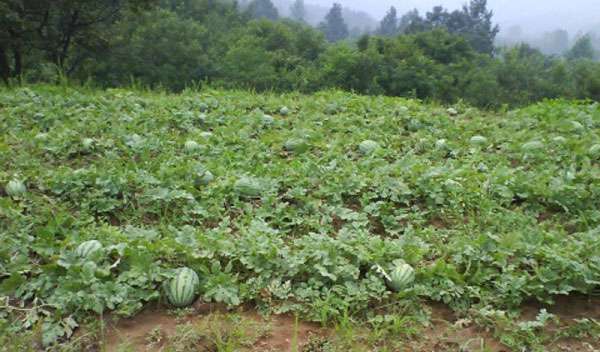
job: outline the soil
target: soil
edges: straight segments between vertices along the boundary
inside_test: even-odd
[[[206,304],[196,304],[188,314],[179,317],[161,307],[151,307],[132,318],[110,323],[107,332],[105,342],[105,352],[115,352],[125,343],[134,351],[163,351],[167,338],[174,335],[178,326],[187,323],[197,323],[214,313],[229,313],[223,306]],[[428,351],[474,351],[509,352],[510,350],[493,337],[492,333],[481,329],[468,320],[458,319],[450,309],[442,304],[430,303],[431,325],[419,332],[418,338],[408,342],[406,348],[397,351],[423,352]],[[287,315],[274,316],[264,318],[252,310],[239,310],[234,312],[247,320],[255,322],[255,327],[268,326],[267,333],[257,337],[245,351],[251,352],[266,351],[303,351],[303,347],[316,336],[325,339],[334,333],[332,329],[324,328],[321,325],[298,321],[293,316]],[[561,326],[567,325],[575,320],[584,318],[600,320],[600,297],[565,296],[556,298],[554,305],[548,306],[535,302],[529,302],[522,307],[522,321],[535,319],[541,309],[546,309],[560,318]],[[562,339],[547,348],[551,351],[600,351],[599,342],[588,339]],[[156,343],[149,345],[149,337],[160,330],[160,336],[154,336]],[[365,351],[373,350],[365,347]],[[292,346],[295,341],[298,346]],[[556,326],[550,329],[560,328]]]
[[[118,352],[120,347],[126,345],[134,351],[146,352],[163,350],[168,336],[174,335],[179,325],[198,323],[211,314],[216,313],[228,314],[227,308],[219,305],[205,304],[196,304],[192,312],[183,317],[179,317],[159,307],[151,307],[132,318],[119,320],[115,323],[109,324],[105,341],[105,352]],[[272,316],[267,319],[252,311],[234,311],[245,319],[256,322],[258,326],[269,326],[268,333],[264,336],[260,336],[247,351],[301,351],[303,346],[308,342],[311,336],[322,336],[328,334],[327,330],[317,324],[298,321],[291,315],[284,315]],[[158,327],[160,333],[159,342],[149,345],[149,338]],[[294,341],[298,342],[296,348],[291,348]],[[208,347],[205,351],[212,351]]]

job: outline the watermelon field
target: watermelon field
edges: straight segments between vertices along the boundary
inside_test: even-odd
[[[41,85],[0,89],[0,351],[286,351],[309,352],[352,351],[592,351],[600,350],[600,104],[591,102],[548,101],[517,110],[483,111],[459,104],[451,107],[398,98],[368,97],[333,91],[306,96],[298,94],[261,94],[219,90],[185,91],[179,94],[152,91]]]

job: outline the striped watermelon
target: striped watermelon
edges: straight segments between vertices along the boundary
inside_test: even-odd
[[[376,142],[372,140],[366,140],[362,142],[361,142],[358,147],[360,152],[364,155],[369,155],[373,153],[379,146],[380,145]]]
[[[168,282],[165,288],[168,300],[174,307],[184,307],[192,304],[196,295],[199,285],[199,278],[195,271],[189,268],[186,267],[177,269],[175,277]]]
[[[594,158],[598,158],[600,155],[600,144],[595,144],[588,150],[588,154],[592,157]]]
[[[16,180],[11,180],[6,186],[5,188],[6,194],[13,197],[17,197],[22,195],[27,192],[26,187],[22,181],[18,180],[14,179]]]
[[[477,136],[473,136],[470,140],[470,144],[472,145],[479,146],[485,146],[488,142],[487,138],[480,135],[475,135]]]
[[[393,262],[394,267],[389,274],[389,278],[388,283],[390,287],[393,291],[397,292],[401,291],[409,286],[414,281],[415,277],[415,273],[413,267],[401,260],[397,260]]]
[[[76,249],[74,253],[78,256],[83,258],[87,258],[88,257],[93,253],[103,248],[102,244],[99,241],[95,240],[92,240],[81,243]]]

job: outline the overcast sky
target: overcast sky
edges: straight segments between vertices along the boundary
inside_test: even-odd
[[[593,27],[600,27],[600,0],[488,0],[488,5],[495,13],[495,21],[505,29],[513,25],[521,25],[525,32],[533,34],[560,28],[566,29],[573,33],[580,31],[586,31]],[[306,3],[312,3],[330,6],[334,2],[338,2],[345,6],[366,11],[379,20],[391,6],[395,6],[402,14],[411,8],[416,8],[423,12],[430,10],[434,6],[440,4],[449,9],[457,9],[468,0],[343,0],[305,0]]]

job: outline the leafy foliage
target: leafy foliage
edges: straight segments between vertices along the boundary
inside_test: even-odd
[[[422,298],[444,302],[460,313],[472,308],[513,309],[529,298],[549,303],[554,295],[594,292],[600,283],[600,228],[598,160],[588,151],[598,143],[599,104],[550,101],[499,115],[460,106],[448,109],[408,100],[330,92],[313,95],[259,95],[229,91],[185,92],[179,95],[111,90],[103,92],[39,86],[0,91],[0,162],[6,166],[0,173],[1,188],[17,177],[27,180],[27,192],[17,198],[0,195],[0,293],[9,303],[0,317],[13,332],[39,327],[47,344],[68,336],[90,316],[111,312],[124,316],[135,314],[148,302],[161,299],[161,288],[176,267],[186,266],[200,274],[201,299],[235,306],[250,301],[271,312],[295,311],[323,323],[346,314],[361,315],[374,305],[397,299],[373,265],[385,268],[399,258],[415,269],[415,281],[406,300]],[[103,248],[86,256],[75,255],[78,245],[89,240],[98,240]],[[286,153],[284,143],[300,136],[310,147],[301,153]],[[356,147],[364,140],[376,140],[381,147],[367,157]],[[192,154],[181,148],[187,140],[196,140],[200,148]],[[196,182],[208,170],[213,176],[209,182]],[[523,326],[523,334],[535,333],[535,327]],[[287,116],[279,115],[282,106],[290,107]],[[93,139],[92,146],[81,143],[86,138]]]

